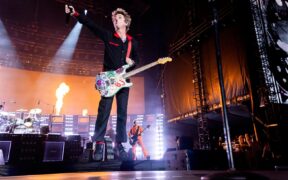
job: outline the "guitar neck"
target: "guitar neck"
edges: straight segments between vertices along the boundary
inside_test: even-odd
[[[140,136],[145,130],[149,128],[150,127],[145,127],[141,133],[140,132]]]
[[[124,78],[128,78],[147,69],[148,69],[160,63],[157,62],[159,61],[156,61],[151,63],[136,69],[129,72],[123,75]]]

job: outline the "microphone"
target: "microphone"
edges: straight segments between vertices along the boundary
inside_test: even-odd
[[[70,13],[72,12],[72,8],[69,7],[69,4],[68,7],[70,11],[69,13],[66,13],[65,21],[66,25],[68,25],[70,20],[70,15],[71,17]]]
[[[68,25],[70,20],[70,15],[71,17],[70,13],[73,12],[73,9],[70,7],[69,6],[73,5],[72,4],[72,0],[69,0],[69,3],[67,4],[68,8],[69,8],[69,13],[66,13],[65,21],[66,25]]]

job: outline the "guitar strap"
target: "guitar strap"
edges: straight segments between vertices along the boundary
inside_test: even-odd
[[[138,136],[139,134],[138,135],[139,131],[139,127],[141,126],[138,126],[138,127],[135,134]]]
[[[128,47],[126,57],[127,58],[131,57],[130,56],[132,45],[131,41],[133,40],[129,40],[128,43]]]
[[[136,131],[135,134],[133,134],[133,136],[136,135],[138,135],[139,130],[139,126],[138,126]],[[130,131],[130,134],[134,133],[132,132],[132,128]]]

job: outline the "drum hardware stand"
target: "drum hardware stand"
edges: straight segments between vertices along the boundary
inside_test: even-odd
[[[50,124],[50,132],[52,132],[53,120],[51,115]],[[54,114],[55,110],[55,105],[53,105],[52,108],[52,116]]]
[[[49,124],[48,122],[49,132],[52,132],[53,120],[51,115],[53,115],[55,111],[55,105],[51,104],[41,100],[42,101],[38,100],[37,104],[39,105],[41,101],[41,104],[45,104],[44,105],[52,107],[52,112],[49,119],[50,123],[50,126]],[[39,122],[39,133],[41,133],[41,128],[40,123],[42,122]]]

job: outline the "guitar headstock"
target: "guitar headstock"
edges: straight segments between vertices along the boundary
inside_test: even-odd
[[[163,57],[165,58],[160,58],[156,61],[160,64],[164,64],[168,62],[171,62],[172,60],[172,58],[168,57]]]

